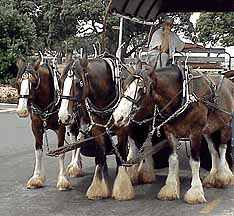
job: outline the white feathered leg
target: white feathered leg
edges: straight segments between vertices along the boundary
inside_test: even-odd
[[[45,181],[44,167],[42,159],[43,157],[43,152],[40,148],[40,150],[35,150],[35,166],[33,175],[28,181],[26,186],[30,189],[34,189],[43,187],[43,185]]]
[[[82,163],[80,153],[80,148],[77,149],[72,151],[72,159],[68,166],[66,170],[67,175],[71,177],[79,177],[83,176],[82,167]],[[70,134],[70,142],[73,143],[77,141],[76,136],[71,133]],[[78,137],[79,139],[79,136]]]
[[[68,180],[64,174],[65,173],[64,164],[64,160],[65,154],[61,154],[59,157],[59,169],[60,167],[58,178],[57,187],[60,191],[69,190],[72,188],[71,184]]]
[[[208,147],[211,155],[212,163],[212,167],[210,171],[209,175],[206,176],[203,180],[203,185],[207,187],[214,187],[215,185],[217,169],[217,162],[219,159],[218,153],[217,152],[214,147],[214,144],[211,138],[205,135],[204,136],[208,144]]]
[[[175,152],[169,156],[169,172],[166,180],[166,184],[162,187],[158,195],[158,198],[162,200],[172,200],[179,199],[180,197],[180,190],[179,173],[179,165],[178,156],[176,152]]]
[[[218,170],[216,176],[216,182],[215,186],[221,188],[225,187],[232,184],[233,182],[234,176],[228,165],[227,161],[226,160],[226,155],[227,145],[225,144],[221,145],[220,144],[219,150],[220,156],[220,160],[218,160],[219,164],[218,165]]]
[[[202,183],[199,176],[200,162],[193,160],[191,156],[190,159],[190,164],[192,172],[192,178],[191,187],[185,194],[184,198],[185,202],[189,203],[190,204],[197,204],[206,202],[206,200],[204,194]]]
[[[133,166],[129,167],[127,167],[127,172],[130,179],[133,185],[134,184],[138,184],[138,170],[139,164],[134,164]],[[137,156],[138,150],[138,149],[134,141],[131,137],[128,137],[128,144],[129,152],[127,158],[128,162],[131,159],[135,158]]]

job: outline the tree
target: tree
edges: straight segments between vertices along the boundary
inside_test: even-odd
[[[197,22],[196,27],[198,33],[198,37],[199,41],[205,44],[217,45],[228,46],[233,46],[234,44],[234,22],[233,24],[234,17],[234,13],[232,12],[228,13],[224,13],[218,12],[220,13],[201,13],[201,14]]]
[[[0,79],[5,81],[13,75],[8,71],[8,70],[11,65],[15,62],[16,58],[20,55],[26,55],[31,54],[34,47],[34,43],[36,40],[36,33],[35,26],[30,18],[25,15],[21,15],[18,10],[14,9],[13,1],[5,0],[0,0],[0,30],[1,28],[0,35]]]

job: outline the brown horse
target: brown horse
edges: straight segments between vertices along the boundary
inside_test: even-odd
[[[60,120],[60,122],[67,126],[66,127],[67,135],[68,135],[71,143],[75,143],[77,140],[81,140],[84,139],[87,134],[88,127],[90,123],[90,119],[88,113],[84,104],[80,105],[80,104],[76,105],[77,97],[74,98],[70,97],[70,90],[76,87],[71,85],[71,89],[68,89],[68,93],[66,88],[64,88],[64,85],[67,86],[67,82],[72,81],[68,79],[71,77],[71,74],[67,72],[70,70],[71,64],[68,64],[64,69],[61,76],[61,89],[63,90],[61,98],[61,104],[59,112],[59,116],[62,120],[64,115],[69,115],[68,120],[67,118],[65,122]],[[77,149],[72,151],[72,158],[66,170],[68,175],[72,177],[78,177],[83,176],[81,156],[80,153],[81,153],[81,149],[79,148]],[[89,156],[84,151],[84,147],[82,153],[87,156]],[[79,82],[77,86],[82,85]],[[70,105],[74,103],[73,107]],[[73,101],[70,104],[69,101]],[[75,82],[73,82],[74,86]],[[68,110],[66,109],[68,106]]]
[[[125,168],[121,166],[123,161],[126,160],[126,149],[128,136],[125,128],[115,131],[113,127],[111,136],[115,136],[111,142],[110,135],[106,135],[107,126],[110,122],[110,119],[113,109],[119,98],[119,94],[117,86],[114,80],[111,68],[107,61],[101,58],[91,59],[87,60],[85,55],[82,60],[78,60],[71,62],[64,74],[66,75],[63,86],[62,102],[59,112],[59,118],[62,123],[66,124],[70,123],[73,118],[73,108],[78,106],[87,109],[91,124],[87,125],[87,119],[82,121],[81,126],[90,129],[89,134],[95,138],[92,144],[86,144],[81,148],[81,152],[83,155],[83,148],[87,148],[85,154],[95,157],[96,168],[93,181],[88,190],[87,195],[89,199],[107,198],[111,196],[119,200],[125,200],[133,198],[134,195],[131,183],[126,173]],[[113,151],[116,153],[116,159],[118,167],[118,173],[112,191],[109,182],[108,172],[106,160],[106,155],[113,154]],[[115,140],[116,140],[115,135],[117,135],[118,143],[117,152],[113,149]],[[84,147],[88,145],[88,148]],[[84,112],[84,117],[86,116]]]
[[[18,68],[17,81],[16,85],[18,90],[19,95],[19,99],[18,104],[16,111],[19,117],[24,118],[30,114],[32,131],[35,139],[35,153],[36,161],[33,176],[28,180],[27,184],[27,188],[38,188],[43,187],[45,180],[45,176],[43,162],[43,135],[46,129],[50,129],[56,132],[58,141],[58,147],[64,146],[65,130],[65,126],[58,124],[58,111],[60,104],[59,99],[57,94],[58,86],[56,86],[56,76],[55,71],[53,71],[50,65],[41,63],[41,57],[33,64],[26,64],[24,61],[20,60],[17,63]],[[58,190],[67,190],[71,189],[71,185],[65,176],[64,165],[64,160],[65,154],[59,156],[59,172],[57,186]]]
[[[113,114],[113,117],[116,125],[128,125],[129,119],[135,117],[135,113],[132,108],[143,109],[146,113],[149,106],[145,106],[145,99],[154,104],[157,111],[155,116],[157,121],[162,117],[162,121],[156,129],[163,128],[164,133],[171,148],[171,153],[169,157],[169,173],[165,185],[160,191],[158,195],[159,199],[166,200],[173,200],[180,197],[180,190],[178,170],[178,157],[176,152],[176,148],[178,144],[178,139],[183,138],[189,138],[191,142],[191,149],[190,164],[192,171],[192,180],[191,187],[186,193],[184,197],[185,201],[192,204],[201,203],[206,201],[201,181],[199,176],[201,141],[203,135],[208,144],[212,160],[212,167],[210,173],[204,180],[204,184],[211,186],[223,187],[232,184],[233,180],[233,175],[226,161],[226,155],[227,145],[230,143],[231,133],[230,123],[231,119],[230,113],[234,110],[233,95],[234,86],[232,82],[219,76],[215,76],[209,77],[196,72],[192,72],[191,85],[192,95],[188,101],[184,103],[182,98],[183,86],[181,70],[177,66],[172,66],[159,69],[155,71],[150,67],[142,68],[140,62],[136,72],[142,76],[136,76],[130,84],[125,93],[125,97],[123,97]],[[220,143],[217,144],[212,135],[220,130]],[[146,97],[144,91],[145,86],[148,89]]]
[[[234,77],[234,70],[228,70],[230,71],[226,71],[221,74],[223,75],[227,78],[233,81]]]

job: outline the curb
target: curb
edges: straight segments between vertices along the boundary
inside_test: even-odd
[[[0,113],[13,112],[17,111],[16,110],[16,108],[10,108],[2,110],[0,108]]]
[[[4,106],[15,107],[17,106],[17,104],[11,103],[0,103],[0,106]]]
[[[16,110],[17,104],[4,103],[0,103],[0,113],[11,112],[17,111]]]

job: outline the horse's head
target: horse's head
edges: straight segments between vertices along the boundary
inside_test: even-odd
[[[40,83],[38,69],[40,66],[41,59],[40,58],[33,64],[26,64],[26,62],[21,59],[17,60],[18,73],[17,76],[16,87],[18,91],[19,97],[19,99],[16,111],[19,117],[26,117],[29,115],[28,106],[28,102],[32,97],[32,90],[37,89]]]
[[[128,125],[130,119],[134,117],[137,112],[141,107],[141,106],[146,99],[152,94],[152,81],[149,76],[149,73],[153,72],[151,67],[145,66],[143,69],[140,60],[137,64],[136,69],[134,74],[129,76],[125,81],[124,87],[125,89],[124,93],[120,101],[119,105],[118,105],[113,113],[114,124],[117,126]]]
[[[59,121],[60,121],[64,124],[70,124],[73,119],[73,114],[75,110],[76,113],[77,108],[83,103],[87,95],[87,77],[86,79],[87,74],[85,71],[85,69],[87,65],[84,59],[81,60],[71,61],[64,69],[61,81],[62,87],[62,97],[61,95],[62,100],[58,115],[59,115]]]

